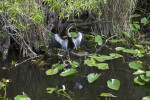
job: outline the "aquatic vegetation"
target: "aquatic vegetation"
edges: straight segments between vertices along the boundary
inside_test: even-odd
[[[97,77],[98,79],[101,74],[96,74],[98,73],[94,74],[96,73],[92,73],[88,75],[87,78],[89,83],[91,83],[97,79]]]
[[[112,89],[115,90],[119,90],[120,86],[120,81],[117,79],[112,79],[107,81],[107,86]]]
[[[65,85],[62,85],[62,89],[58,89],[58,86],[57,86],[54,88],[46,88],[47,93],[53,94],[51,93],[55,92],[56,92],[56,93],[61,95],[69,99],[69,100],[73,100],[66,91]]]
[[[14,100],[31,100],[28,96],[22,95],[16,95],[18,96],[14,97]]]

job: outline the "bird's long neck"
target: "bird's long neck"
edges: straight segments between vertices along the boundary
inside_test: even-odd
[[[69,25],[69,29],[68,27],[66,33],[67,37],[71,37],[71,35],[69,31],[70,31],[70,29],[75,25],[71,25],[70,27]]]

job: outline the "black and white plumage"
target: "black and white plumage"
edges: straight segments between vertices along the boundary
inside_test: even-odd
[[[60,48],[66,50],[63,52],[59,54],[64,55],[67,53],[67,52],[71,50],[80,48],[80,46],[82,46],[86,41],[83,34],[80,32],[79,31],[76,37],[70,37],[70,35],[66,35],[69,36],[65,39],[62,39],[58,34],[54,34],[52,37],[51,42],[48,49],[53,48]]]

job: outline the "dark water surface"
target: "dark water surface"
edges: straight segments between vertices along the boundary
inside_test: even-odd
[[[32,99],[30,100],[70,100],[65,97],[62,96],[55,93],[51,94],[46,93],[46,88],[50,87],[54,87],[58,86],[58,88],[62,88],[62,84],[66,86],[67,93],[75,100],[105,100],[105,98],[103,98],[99,97],[100,94],[105,92],[106,93],[111,93],[117,96],[117,98],[111,98],[111,100],[142,100],[142,97],[149,95],[150,95],[150,89],[146,88],[147,87],[142,87],[134,83],[134,81],[133,70],[132,70],[128,67],[128,63],[125,63],[123,59],[122,58],[118,58],[118,59],[107,61],[109,65],[110,70],[101,71],[103,70],[97,70],[97,68],[93,67],[92,68],[85,65],[84,66],[82,61],[81,64],[78,69],[77,67],[78,72],[77,74],[70,76],[66,77],[62,77],[58,75],[48,76],[45,73],[46,69],[44,68],[39,68],[35,67],[35,64],[30,63],[32,62],[27,62],[15,68],[13,68],[9,70],[0,70],[0,79],[4,78],[8,79],[7,78],[12,80],[12,82],[8,83],[7,90],[7,97],[12,99],[17,95],[21,95],[23,91],[24,92]],[[119,79],[121,84],[120,89],[117,91],[112,90],[107,87],[107,80],[111,80],[112,78]],[[86,76],[93,72],[102,74],[96,81],[90,84],[88,82]],[[0,61],[0,67],[9,67],[10,65],[11,60],[7,61]],[[83,88],[81,89],[76,88],[75,84],[79,84],[83,86]],[[58,60],[60,60],[58,57],[57,61],[53,60],[52,63],[57,63]],[[81,60],[77,57],[76,56],[76,61],[80,61]],[[146,58],[147,63],[150,59]],[[129,60],[125,60],[126,62]],[[49,67],[50,69],[50,66],[46,66]]]

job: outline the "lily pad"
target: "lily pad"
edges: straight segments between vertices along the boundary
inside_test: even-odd
[[[141,99],[143,100],[150,100],[150,96],[146,96]]]
[[[93,59],[87,59],[83,62],[89,66],[95,66],[95,60]]]
[[[139,53],[137,52],[133,49],[124,49],[123,52],[134,54],[135,54]]]
[[[146,76],[149,77],[150,77],[150,71],[146,71]]]
[[[56,68],[54,69],[50,69],[46,71],[46,75],[53,75],[58,73],[58,69]]]
[[[148,82],[150,79],[150,78],[149,78],[144,75],[140,75],[140,78],[146,82]]]
[[[141,76],[138,76],[134,78],[134,82],[140,85],[144,85],[146,83],[139,77]]]
[[[91,83],[97,79],[98,79],[101,74],[98,74],[92,73],[88,75],[87,78],[89,83]]]
[[[114,58],[124,57],[122,55],[114,53],[110,53],[109,55]]]
[[[112,89],[115,90],[119,90],[120,86],[120,81],[116,79],[112,79],[107,81],[107,86]]]
[[[18,95],[13,99],[16,100],[32,100],[30,98],[24,95]]]
[[[61,76],[67,76],[77,73],[77,71],[78,70],[74,69],[70,68],[72,69],[68,69],[64,71],[59,75]]]
[[[78,67],[79,65],[79,63],[75,61],[71,62],[71,67],[74,68]]]
[[[106,63],[100,63],[95,65],[97,66],[95,67],[98,67],[98,69],[105,70],[105,69],[109,69],[108,64]]]
[[[117,51],[121,51],[125,49],[124,47],[116,47],[115,50]]]
[[[100,35],[96,35],[95,38],[95,42],[99,43],[98,44],[98,45],[102,45],[103,43],[102,39]]]
[[[132,74],[137,75],[143,74],[146,72],[142,70],[138,70]]]
[[[59,71],[59,70],[64,68],[66,66],[64,64],[56,63],[57,64],[53,64],[51,68],[52,69],[56,69],[57,67],[58,71]]]
[[[100,97],[101,96],[106,97],[118,97],[116,96],[115,96],[110,93],[101,93]]]
[[[133,61],[129,63],[129,67],[133,69],[142,69],[143,67],[143,65],[138,61]]]

